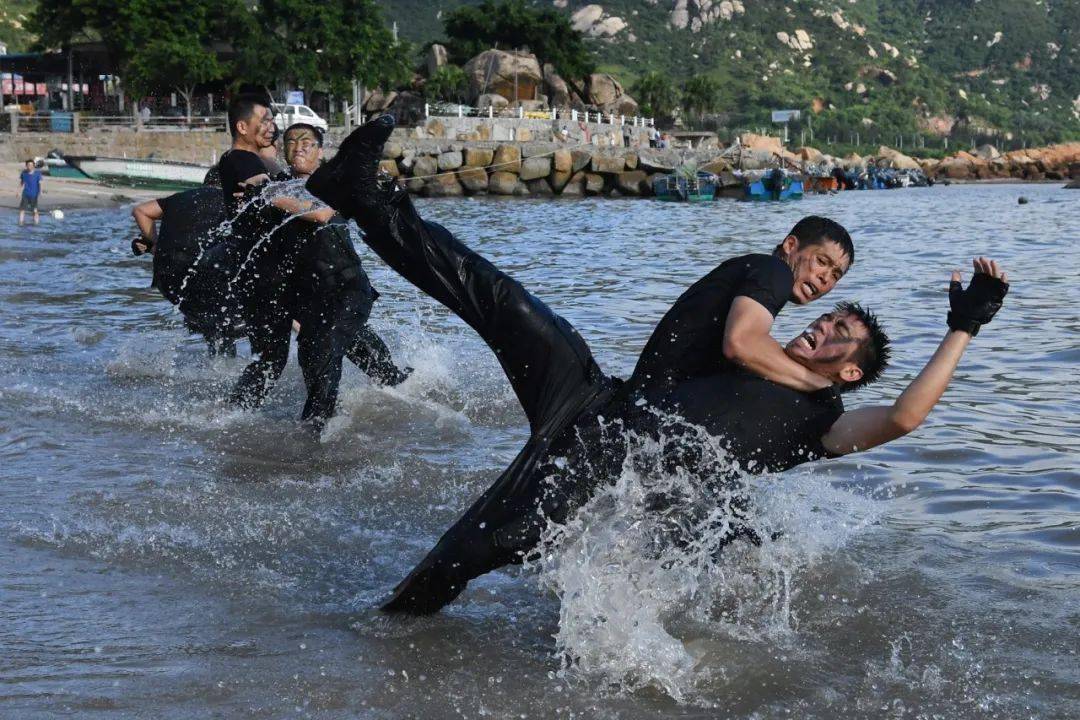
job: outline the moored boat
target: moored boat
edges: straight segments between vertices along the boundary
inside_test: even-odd
[[[754,180],[750,178],[744,179],[744,199],[754,201],[773,201],[802,199],[804,191],[804,185],[801,177],[792,175],[779,168],[774,168],[758,179]]]
[[[674,173],[653,179],[653,192],[656,198],[663,201],[695,202],[710,201],[714,199],[718,185],[718,179],[715,174],[703,171],[698,171],[693,175]]]
[[[156,186],[182,188],[201,186],[210,167],[191,163],[150,159],[134,159],[93,156],[66,156],[55,150],[49,153],[46,159],[50,176],[85,178],[129,184],[152,184]]]

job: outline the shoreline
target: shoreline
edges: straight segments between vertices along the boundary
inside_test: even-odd
[[[42,180],[42,193],[39,197],[39,214],[46,215],[54,210],[119,208],[138,202],[170,195],[173,191],[162,191],[146,188],[113,187],[94,180],[70,178],[55,178],[43,173]],[[0,211],[17,212],[20,203],[19,174],[24,167],[22,163],[6,162],[0,164],[0,205]]]

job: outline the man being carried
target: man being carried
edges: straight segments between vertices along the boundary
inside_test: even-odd
[[[616,477],[625,458],[624,432],[656,435],[659,409],[678,414],[684,422],[725,439],[732,459],[755,472],[780,471],[810,460],[865,449],[904,435],[919,425],[942,394],[971,336],[994,315],[1008,286],[995,263],[976,261],[977,275],[966,291],[955,276],[951,291],[950,331],[925,369],[893,405],[845,413],[839,392],[876,379],[888,358],[888,341],[873,316],[858,306],[841,304],[781,350],[753,333],[739,339],[735,314],[744,300],[761,305],[770,318],[785,290],[754,272],[755,255],[728,262],[748,265],[742,277],[726,288],[717,279],[733,271],[722,266],[691,288],[662,320],[629,383],[604,375],[576,330],[516,282],[458,241],[443,227],[420,219],[405,192],[378,184],[375,169],[393,120],[379,118],[353,133],[348,148],[309,180],[308,189],[362,226],[365,242],[401,275],[453,311],[478,332],[496,354],[530,422],[531,437],[509,467],[440,540],[396,590],[383,609],[413,613],[433,613],[456,597],[471,579],[506,564],[518,562],[535,547],[545,522],[560,522],[589,499],[595,486]],[[786,294],[805,303],[826,293],[847,267],[848,257],[817,257],[821,247],[840,245],[831,238],[816,244],[801,239],[789,254],[782,243],[775,255],[788,270]],[[695,351],[709,352],[709,339],[727,356],[764,375],[791,372],[790,379],[820,390],[800,392],[739,369],[715,355],[703,364]],[[787,362],[813,375],[800,379]],[[775,349],[784,362],[769,363]],[[762,320],[753,307],[747,317]]]
[[[344,355],[381,385],[397,385],[407,377],[410,369],[398,369],[383,341],[366,323],[377,292],[371,287],[344,224],[332,209],[283,195],[267,203],[251,201],[234,221],[227,237],[213,238],[223,220],[222,205],[228,202],[219,190],[203,188],[136,205],[133,213],[141,235],[131,244],[135,254],[154,249],[160,235],[164,252],[154,252],[154,283],[170,301],[179,304],[189,328],[206,336],[213,353],[230,340],[248,334],[256,359],[244,370],[231,395],[232,401],[249,408],[260,404],[287,364],[293,319],[300,321],[299,358],[308,392],[303,417],[320,425],[334,413]],[[286,158],[295,177],[306,178],[322,160],[322,137],[312,126],[293,126],[285,137]],[[231,108],[238,116],[238,135],[242,134],[244,97]],[[237,237],[239,225],[265,236],[257,238]],[[243,193],[243,181],[232,184]],[[249,110],[257,117],[258,103]],[[229,286],[239,284],[239,293]]]

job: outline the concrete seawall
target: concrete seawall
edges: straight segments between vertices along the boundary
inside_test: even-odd
[[[651,196],[653,178],[688,163],[720,175],[722,185],[737,185],[718,149],[686,150],[659,150],[647,148],[645,128],[614,125],[567,126],[553,121],[535,120],[520,126],[514,140],[498,140],[506,134],[501,126],[473,118],[432,118],[424,127],[396,129],[385,149],[382,168],[405,183],[410,192],[427,197],[450,197],[481,194],[542,197],[560,195]],[[1003,179],[1036,181],[1080,178],[1080,142],[1006,153],[987,160],[962,151],[941,161],[913,159],[883,146],[875,157],[833,158],[809,147],[793,153],[781,147],[777,138],[747,137],[742,156],[743,168],[768,168],[779,155],[792,167],[821,162],[847,167],[883,166],[922,168],[929,176],[960,181]],[[0,134],[0,161],[14,162],[43,156],[55,148],[65,154],[158,159],[212,165],[229,146],[229,137],[222,131],[141,131],[118,129],[90,131],[76,134],[50,133]],[[338,127],[328,133],[326,154],[331,157],[345,133]]]

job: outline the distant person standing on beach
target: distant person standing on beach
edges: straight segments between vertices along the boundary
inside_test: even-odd
[[[26,211],[32,211],[35,225],[39,223],[38,199],[41,192],[41,173],[35,167],[33,160],[26,160],[25,168],[20,174],[20,182],[21,198],[19,208],[19,225],[23,225]]]

